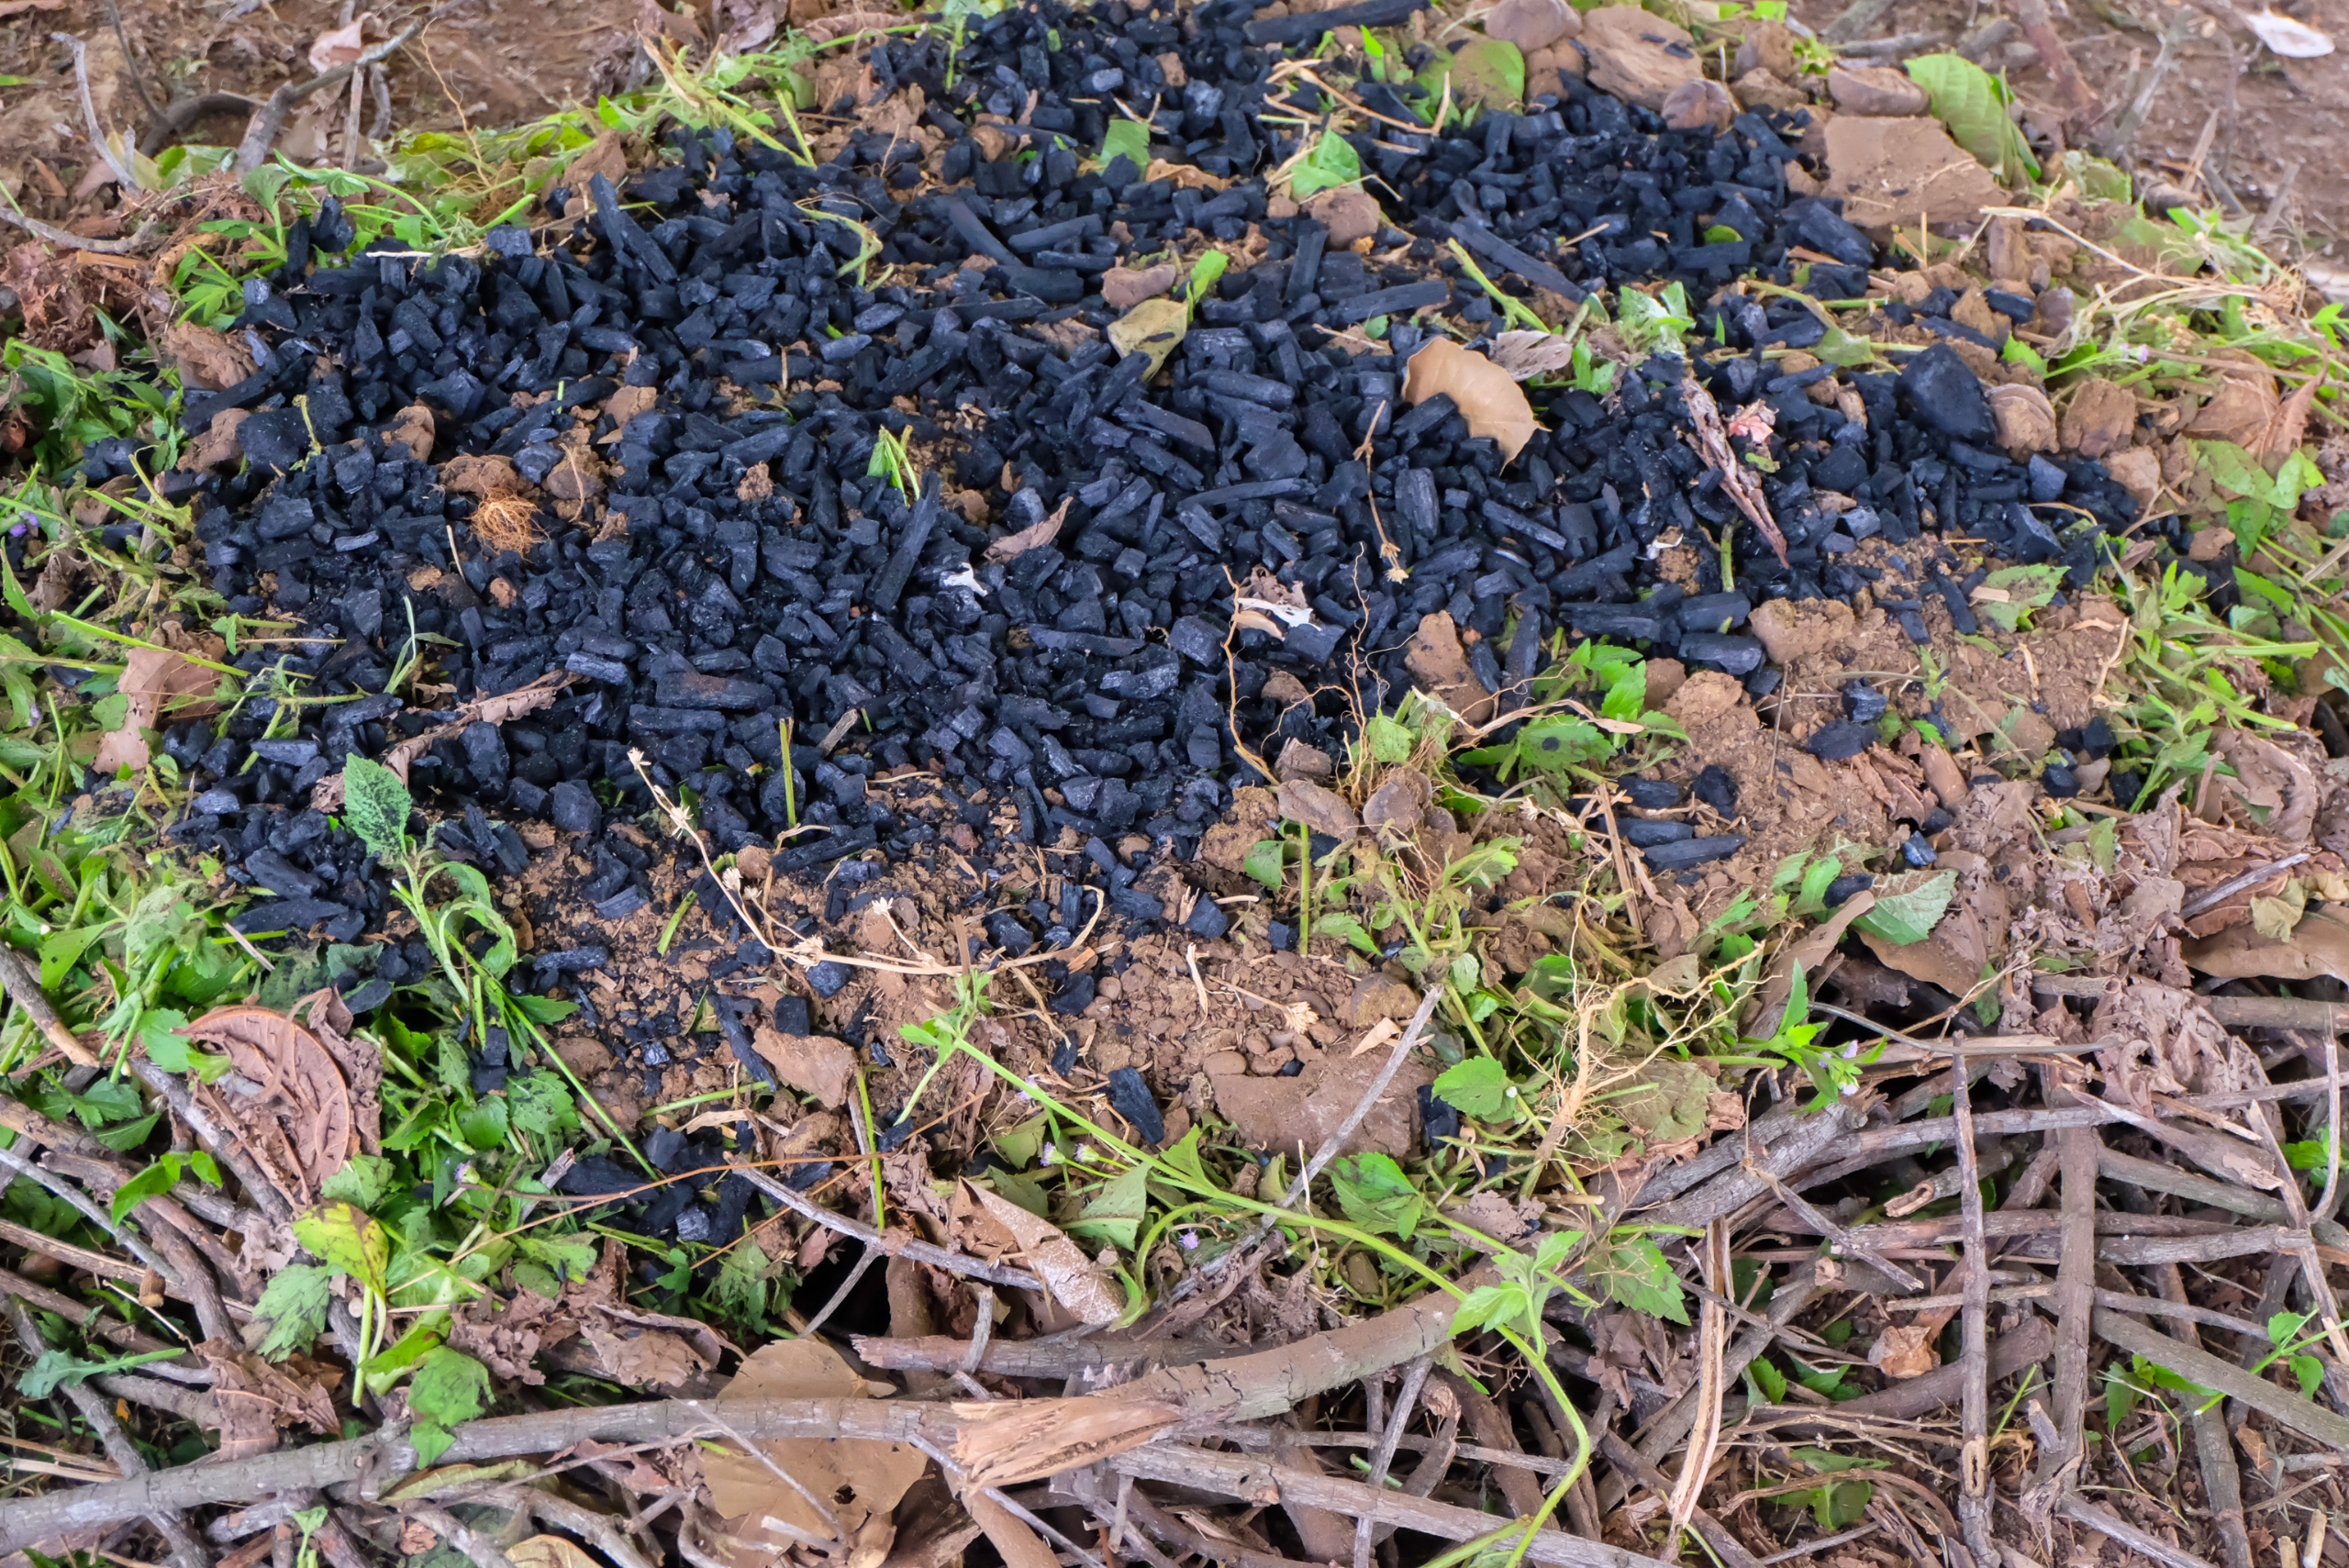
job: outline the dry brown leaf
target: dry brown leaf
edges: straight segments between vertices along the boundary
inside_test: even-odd
[[[1072,497],[1064,497],[1059,506],[1049,516],[1028,528],[989,543],[985,550],[985,559],[989,562],[1003,562],[1011,560],[1025,552],[1051,544],[1056,537],[1066,517]]]
[[[123,722],[105,736],[91,765],[109,776],[125,766],[136,772],[147,767],[150,752],[143,731],[161,728],[167,706],[172,721],[216,713],[218,706],[207,700],[221,678],[218,673],[194,662],[182,653],[153,648],[131,649],[116,688],[128,699]]]
[[[1174,162],[1162,159],[1152,159],[1142,177],[1146,182],[1171,181],[1175,186],[1221,191],[1228,187],[1230,180],[1190,164]]]
[[[373,13],[363,13],[347,26],[320,34],[310,46],[306,58],[314,73],[321,73],[355,61],[364,53],[363,29],[373,18]]]
[[[1483,724],[1497,712],[1497,695],[1487,692],[1469,662],[1456,627],[1448,610],[1436,610],[1423,616],[1408,642],[1405,665],[1423,691],[1437,698],[1469,725]]]
[[[505,1549],[507,1556],[516,1568],[603,1568],[598,1560],[576,1543],[563,1537],[551,1534],[541,1534],[529,1538]]]
[[[2289,980],[2336,978],[2349,973],[2349,906],[2327,905],[2308,909],[2287,941],[2278,941],[2258,933],[2249,922],[2231,927],[2206,940],[2186,941],[2181,948],[2185,962],[2199,973],[2219,978],[2266,978]]]
[[[848,1089],[854,1080],[856,1064],[855,1053],[843,1042],[825,1037],[792,1035],[762,1026],[755,1031],[753,1045],[758,1054],[774,1067],[779,1077],[788,1086],[813,1096],[827,1109],[839,1109],[844,1105]]]
[[[352,1107],[352,1132],[357,1143],[353,1152],[373,1154],[380,1151],[381,1110],[380,1087],[384,1075],[380,1049],[371,1037],[352,1035],[355,1020],[338,992],[328,986],[295,1002],[290,1012],[296,1022],[308,1029],[333,1060],[347,1086]]]
[[[574,157],[564,172],[563,183],[576,189],[584,190],[596,173],[601,173],[617,184],[629,174],[629,162],[626,150],[616,132],[607,129],[599,132],[592,143]]]
[[[622,439],[628,421],[652,409],[658,399],[658,389],[649,386],[622,385],[605,400],[604,412],[614,421],[615,428],[598,444],[614,444]],[[763,472],[767,465],[763,464],[759,466]]]
[[[1544,331],[1522,329],[1501,332],[1495,340],[1491,357],[1494,362],[1520,382],[1538,375],[1556,373],[1571,367],[1574,341],[1564,335]]]
[[[1097,1327],[1116,1322],[1121,1315],[1122,1303],[1119,1292],[1095,1263],[1054,1225],[985,1189],[965,1182],[966,1190],[984,1213],[1008,1231],[1030,1264],[1056,1300],[1085,1323]]]
[[[29,11],[59,9],[63,7],[68,0],[0,0],[0,18],[20,15]]]
[[[927,1457],[908,1444],[874,1440],[803,1439],[759,1443],[768,1460],[830,1505],[841,1529],[852,1534],[875,1517],[885,1518],[927,1466]],[[868,1396],[865,1382],[837,1350],[818,1339],[800,1339],[767,1344],[751,1354],[716,1401],[721,1413],[729,1401]],[[829,1539],[833,1530],[800,1494],[759,1458],[731,1446],[702,1453],[704,1476],[714,1506],[723,1518],[774,1517],[802,1531]]]
[[[478,699],[461,707],[458,717],[396,743],[384,754],[383,762],[406,782],[411,762],[439,740],[457,736],[475,722],[501,723],[546,708],[574,678],[569,672],[556,671],[512,692]],[[320,781],[320,788],[331,781],[335,785],[335,798],[340,799],[340,773]]]
[[[187,384],[216,390],[239,383],[254,373],[255,361],[247,348],[216,329],[190,322],[174,322],[163,328],[161,342],[165,354],[175,362]]]
[[[1728,443],[1731,430],[1747,426],[1753,408],[1740,410],[1735,426],[1724,428],[1711,394],[1692,375],[1685,375],[1681,385],[1695,432],[1691,443],[1709,466],[1720,475],[1721,485],[1742,513],[1771,545],[1783,563],[1787,557],[1784,537],[1775,521],[1759,480]],[[1749,436],[1749,439],[1766,439],[1768,421],[1763,422],[1764,439]]]
[[[1413,406],[1439,394],[1448,395],[1467,424],[1471,436],[1493,439],[1502,450],[1504,464],[1513,461],[1540,428],[1525,394],[1508,371],[1448,339],[1438,338],[1418,350],[1408,361],[1403,398]]]
[[[316,1035],[286,1015],[263,1007],[242,1005],[218,1008],[180,1030],[192,1041],[222,1048],[237,1074],[257,1086],[250,1091],[224,1093],[220,1085],[204,1084],[196,1090],[218,1116],[241,1134],[239,1143],[259,1159],[295,1208],[307,1208],[315,1200],[317,1186],[362,1150],[354,1147],[354,1113],[349,1091],[337,1063]]]
[[[2218,778],[2214,782],[2248,806],[2257,808],[2258,830],[2283,844],[2297,847],[2309,842],[2322,794],[2311,768],[2282,746],[2243,730],[2227,730],[2216,737],[2214,748],[2236,773],[2232,779]]]
[[[298,1423],[319,1434],[335,1434],[340,1429],[328,1391],[314,1379],[299,1378],[227,1340],[214,1340],[201,1343],[196,1351],[213,1374],[212,1399],[222,1438],[220,1452],[232,1457],[248,1457],[274,1449],[279,1429]],[[287,1366],[305,1370],[312,1364],[296,1360]]]
[[[724,1352],[735,1349],[706,1324],[695,1319],[641,1311],[604,1301],[582,1308],[578,1319],[580,1333],[602,1362],[607,1375],[625,1386],[673,1391],[683,1387],[717,1364]]]
[[[2297,387],[2290,397],[2285,400],[2264,434],[2254,455],[2279,462],[2302,444],[2316,395],[2325,379],[2321,367]]]
[[[1871,1347],[1868,1357],[1869,1362],[1895,1380],[1921,1376],[1941,1364],[1933,1344],[1942,1324],[1921,1321],[1914,1324],[1894,1325],[1885,1329]]]

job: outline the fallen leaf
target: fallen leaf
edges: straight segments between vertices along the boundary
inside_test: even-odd
[[[872,1518],[886,1518],[929,1464],[926,1456],[909,1445],[864,1440],[797,1439],[760,1443],[761,1453],[831,1507],[842,1530],[854,1533]],[[716,1401],[721,1412],[729,1401],[868,1396],[865,1382],[839,1351],[819,1339],[797,1339],[768,1344],[752,1352]],[[785,1484],[767,1463],[730,1444],[701,1454],[702,1471],[715,1507],[722,1518],[774,1518],[820,1539],[830,1539],[832,1529],[796,1489]]]
[[[1889,1327],[1882,1332],[1869,1351],[1868,1362],[1887,1376],[1897,1380],[1920,1376],[1935,1369],[1940,1364],[1933,1342],[1942,1325],[1920,1322]]]
[[[1569,338],[1552,332],[1525,329],[1502,332],[1495,340],[1491,356],[1492,361],[1519,381],[1564,371],[1571,367],[1574,345]]]
[[[2246,23],[2267,48],[2279,56],[2295,59],[2321,58],[2333,53],[2334,46],[2329,36],[2293,18],[2266,10],[2245,16]]]
[[[195,662],[180,652],[152,648],[131,649],[116,688],[128,699],[124,719],[104,737],[92,766],[110,777],[125,766],[136,773],[147,767],[150,752],[143,731],[161,728],[167,705],[173,721],[217,712],[217,705],[208,700],[221,677],[217,672]]]
[[[2286,941],[2262,935],[2247,923],[2230,928],[2207,940],[2182,943],[2182,956],[2189,968],[2217,978],[2266,978],[2290,980],[2333,978],[2349,973],[2349,906],[2330,905],[2307,912]]]
[[[253,373],[255,362],[248,349],[216,329],[190,322],[174,322],[165,327],[160,341],[164,352],[181,370],[184,383],[217,391],[239,382]]]
[[[332,1435],[340,1429],[328,1392],[314,1381],[300,1380],[229,1340],[211,1340],[199,1344],[196,1351],[213,1374],[211,1397],[217,1422],[221,1436],[221,1452],[231,1457],[250,1457],[275,1448],[279,1429],[298,1423],[317,1433]]]
[[[844,1104],[848,1088],[854,1079],[856,1062],[854,1052],[841,1041],[825,1037],[788,1034],[763,1026],[754,1032],[753,1046],[758,1054],[774,1067],[785,1084],[816,1098],[826,1109],[840,1109]]]
[[[355,61],[366,51],[362,38],[364,27],[374,18],[372,13],[362,13],[349,25],[319,35],[309,48],[307,59],[314,73],[321,73]]]
[[[547,707],[574,678],[569,672],[556,671],[512,692],[476,700],[461,707],[457,717],[397,743],[386,751],[382,761],[406,783],[408,768],[416,758],[440,740],[458,735],[475,722],[499,724]]]
[[[985,560],[991,562],[1009,561],[1025,552],[1051,544],[1056,537],[1068,512],[1071,497],[1064,497],[1059,506],[1049,516],[1028,528],[989,543],[985,550]]]
[[[1043,1282],[1052,1297],[1085,1324],[1098,1327],[1116,1322],[1122,1314],[1122,1296],[1115,1285],[1089,1258],[1054,1225],[982,1187],[965,1182],[966,1191],[983,1211],[1010,1233],[1029,1265]]]
[[[66,4],[66,0],[0,0],[0,18],[17,16],[33,10],[49,10],[61,8]]]
[[[733,1348],[707,1325],[696,1319],[640,1311],[607,1302],[583,1307],[578,1319],[580,1332],[610,1379],[627,1387],[669,1392],[682,1390],[717,1364],[723,1352]]]
[[[1497,696],[1486,691],[1469,662],[1460,639],[1457,627],[1447,610],[1436,610],[1423,616],[1408,640],[1405,659],[1406,668],[1422,688],[1470,725],[1482,724],[1495,716]]]
[[[602,1568],[598,1561],[579,1545],[563,1537],[542,1533],[505,1548],[507,1556],[516,1568]]]
[[[296,1209],[311,1206],[319,1185],[362,1149],[355,1146],[355,1120],[350,1090],[336,1062],[316,1034],[285,1014],[260,1006],[240,1005],[216,1009],[181,1029],[191,1041],[221,1047],[236,1073],[253,1087],[224,1093],[225,1084],[196,1084],[195,1092],[239,1135],[239,1146],[254,1156]]]
[[[1413,406],[1441,394],[1448,395],[1466,422],[1472,437],[1492,438],[1502,450],[1504,464],[1513,461],[1540,428],[1524,392],[1508,370],[1447,339],[1438,338],[1418,350],[1408,361],[1403,398]]]
[[[2257,934],[2277,942],[2288,942],[2303,914],[2306,899],[2306,888],[2300,881],[2289,880],[2278,895],[2254,897],[2249,902],[2251,924]]]
[[[1148,368],[1142,380],[1146,383],[1156,376],[1186,333],[1190,312],[1186,302],[1168,296],[1143,300],[1108,327],[1108,337],[1122,357],[1142,352]]]

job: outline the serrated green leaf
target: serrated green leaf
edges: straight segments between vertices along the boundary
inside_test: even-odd
[[[362,1210],[373,1210],[390,1190],[395,1173],[392,1162],[381,1155],[353,1155],[344,1166],[327,1178],[319,1190],[323,1198],[346,1202]]]
[[[1330,1167],[1333,1191],[1347,1219],[1365,1230],[1409,1240],[1426,1210],[1426,1202],[1390,1155],[1369,1152],[1337,1161]]]
[[[580,1125],[573,1097],[560,1075],[542,1070],[520,1078],[509,1079],[506,1090],[511,1125],[521,1131],[550,1136]]]
[[[342,820],[374,855],[387,859],[405,852],[407,846],[406,823],[414,806],[407,786],[391,768],[355,754],[347,759],[342,773],[344,791]]]
[[[295,1240],[336,1272],[351,1276],[365,1286],[378,1292],[383,1290],[390,1247],[388,1233],[359,1208],[346,1201],[325,1202],[292,1222]]]
[[[89,1361],[57,1349],[47,1349],[18,1379],[17,1387],[28,1398],[45,1398],[61,1386],[80,1385],[89,1377],[117,1373],[155,1361],[170,1359],[184,1352],[174,1349],[140,1352],[104,1361]]]
[[[459,1351],[441,1347],[420,1358],[406,1394],[409,1411],[421,1420],[450,1426],[474,1418],[485,1409],[490,1380],[486,1369],[477,1361]]]
[[[2220,440],[2197,440],[2192,445],[2214,484],[2232,495],[2274,505],[2276,497],[2275,484],[2261,464],[2238,444]]]
[[[1879,885],[1878,897],[1874,906],[1855,918],[1853,925],[1888,942],[1903,946],[1924,940],[1945,913],[1955,890],[1956,875],[1954,870],[1919,875],[1923,879],[1903,888],[1893,885],[1909,879],[1891,879]]]
[[[1334,911],[1318,916],[1313,926],[1314,934],[1339,938],[1364,953],[1375,953],[1378,950],[1378,943],[1357,917],[1346,911]]]
[[[1684,1325],[1687,1323],[1683,1287],[1659,1247],[1652,1240],[1642,1239],[1617,1244],[1609,1251],[1604,1273],[1610,1297],[1632,1310]]]
[[[2010,186],[2039,175],[2039,168],[2020,131],[2008,116],[2006,95],[1999,82],[1974,62],[1952,52],[1916,57],[1906,63],[1909,77],[1928,93],[1932,115],[1943,121],[1954,140]]]
[[[1439,54],[1419,79],[1431,95],[1440,99],[1444,81],[1449,78],[1453,104],[1512,113],[1522,106],[1527,76],[1525,59],[1518,46],[1503,39],[1475,38],[1449,56]]]
[[[1243,871],[1271,891],[1278,892],[1285,879],[1284,862],[1285,844],[1279,839],[1259,840],[1253,844],[1243,858]]]
[[[169,1193],[179,1180],[184,1162],[179,1154],[166,1154],[123,1184],[117,1191],[111,1202],[110,1216],[118,1224],[147,1199]]]
[[[268,1323],[270,1328],[257,1348],[263,1357],[276,1362],[297,1351],[306,1349],[324,1329],[330,1297],[328,1270],[313,1265],[290,1262],[272,1276],[255,1306],[255,1315]]]

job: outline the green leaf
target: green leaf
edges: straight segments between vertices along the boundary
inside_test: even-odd
[[[1284,855],[1286,845],[1282,840],[1272,839],[1256,841],[1243,858],[1243,871],[1271,891],[1277,892],[1284,883]]]
[[[453,1432],[442,1425],[419,1418],[413,1422],[408,1431],[408,1440],[415,1450],[418,1467],[429,1467],[453,1444]]]
[[[1384,715],[1374,715],[1364,728],[1364,738],[1374,759],[1381,762],[1398,764],[1408,762],[1417,743],[1417,737],[1403,725]]]
[[[350,1275],[373,1291],[382,1292],[389,1253],[388,1233],[361,1210],[345,1201],[326,1202],[293,1221],[293,1231],[300,1243],[338,1273]]]
[[[188,1022],[185,1013],[173,1009],[150,1008],[141,1016],[139,1037],[150,1061],[166,1072],[194,1076],[208,1084],[226,1073],[230,1065],[227,1058],[197,1051],[181,1031]]]
[[[1946,125],[1953,139],[2011,187],[2040,172],[2020,130],[2009,117],[2006,93],[2000,83],[1976,64],[1954,52],[1920,56],[1906,62],[1909,77],[1928,93],[1932,114]]]
[[[1562,715],[1527,725],[1520,733],[1516,744],[1517,753],[1525,762],[1547,772],[1559,772],[1610,756],[1614,743],[1607,734],[1585,719]]]
[[[319,1190],[323,1198],[344,1201],[362,1210],[373,1210],[390,1190],[395,1173],[391,1161],[380,1155],[362,1155],[352,1156],[344,1166],[327,1178]]]
[[[179,1180],[184,1163],[183,1156],[175,1154],[166,1154],[128,1180],[115,1193],[110,1208],[111,1218],[118,1224],[148,1198],[168,1194]]]
[[[347,760],[343,770],[344,797],[342,820],[378,858],[388,859],[406,852],[407,846],[406,823],[412,809],[412,798],[406,786],[391,768],[355,754]]]
[[[1314,922],[1313,930],[1316,935],[1334,936],[1343,940],[1364,953],[1376,953],[1379,945],[1357,917],[1346,911],[1334,911],[1319,916]]]
[[[2192,444],[2214,484],[2232,495],[2272,504],[2276,502],[2276,487],[2264,467],[2241,446],[2221,440],[2197,440]]]
[[[19,1392],[31,1398],[45,1398],[61,1385],[78,1385],[91,1376],[111,1374],[156,1361],[169,1359],[184,1352],[173,1349],[141,1352],[95,1362],[55,1349],[47,1349],[18,1379]]]
[[[1904,888],[1879,893],[1876,906],[1854,919],[1854,927],[1896,945],[1908,945],[1925,940],[1946,911],[1954,891],[1957,874],[1953,869],[1926,875]],[[1909,879],[1892,879],[1880,886]]]
[[[1301,202],[1324,191],[1358,183],[1364,177],[1359,155],[1344,137],[1326,130],[1291,172],[1291,195]]]
[[[996,1153],[1014,1169],[1025,1169],[1036,1160],[1048,1129],[1048,1116],[1040,1112],[1004,1132],[994,1134],[992,1139]],[[1186,1143],[1192,1141],[1186,1134]]]
[[[1490,1326],[1507,1324],[1523,1314],[1529,1300],[1528,1293],[1520,1284],[1478,1286],[1471,1292],[1455,1311],[1450,1329],[1455,1337]]]
[[[2279,510],[2289,512],[2296,509],[2304,493],[2327,483],[2323,474],[2303,450],[2296,450],[2284,460],[2273,480],[2273,503]]]
[[[1610,1296],[1620,1304],[1636,1311],[1685,1325],[1688,1323],[1681,1284],[1655,1242],[1642,1238],[1612,1247],[1604,1271]]]
[[[86,949],[103,934],[104,927],[94,924],[52,932],[43,939],[40,946],[39,978],[44,991],[59,990]]]
[[[459,1112],[456,1118],[456,1129],[467,1146],[477,1152],[490,1152],[504,1144],[508,1129],[508,1103],[503,1096],[491,1095],[471,1107]]]
[[[1202,253],[1195,261],[1188,275],[1186,289],[1186,299],[1194,306],[1219,284],[1228,268],[1230,257],[1222,250],[1211,250]]]
[[[1787,1387],[1787,1378],[1765,1359],[1757,1357],[1747,1368],[1764,1395],[1772,1405],[1785,1403]]]
[[[95,1140],[117,1152],[129,1153],[144,1144],[159,1122],[161,1115],[159,1111],[130,1122],[112,1124],[93,1131]]]
[[[1425,1199],[1411,1184],[1391,1155],[1371,1152],[1336,1162],[1330,1167],[1333,1190],[1347,1220],[1364,1229],[1409,1240],[1426,1208]]]
[[[1147,1204],[1147,1166],[1138,1164],[1106,1183],[1088,1202],[1078,1218],[1063,1228],[1069,1234],[1098,1237],[1129,1251],[1135,1245]]]
[[[2297,1353],[2288,1358],[2288,1366],[2293,1374],[2304,1397],[2312,1397],[2324,1380],[2324,1367],[2322,1362],[2313,1354]]]
[[[561,1022],[578,1011],[578,1004],[569,1000],[526,994],[513,995],[510,999],[520,1012],[533,1022],[546,1024]]]
[[[1149,149],[1150,127],[1144,122],[1119,117],[1108,126],[1097,161],[1100,168],[1106,172],[1121,157],[1132,166],[1130,178],[1139,179],[1151,162]]]
[[[542,1070],[521,1078],[510,1079],[505,1092],[508,1102],[511,1125],[525,1132],[551,1135],[580,1125],[573,1095],[559,1075]]]
[[[489,1389],[489,1373],[480,1362],[461,1352],[442,1347],[420,1358],[407,1391],[408,1409],[419,1419],[448,1427],[476,1418],[485,1409]]]
[[[328,1270],[313,1265],[290,1262],[272,1276],[255,1306],[255,1315],[269,1323],[269,1330],[258,1346],[259,1353],[274,1362],[308,1346],[324,1329],[330,1297]]]
[[[1438,1075],[1431,1087],[1432,1094],[1463,1113],[1486,1120],[1497,1120],[1511,1107],[1513,1084],[1502,1064],[1488,1056],[1468,1057]]]
[[[1447,58],[1440,55],[1419,79],[1431,94],[1440,100],[1443,80],[1450,78],[1453,104],[1513,113],[1522,105],[1526,83],[1526,62],[1519,46],[1497,38],[1475,38]]]

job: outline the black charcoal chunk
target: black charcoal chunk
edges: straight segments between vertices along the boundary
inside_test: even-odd
[[[1734,779],[1717,764],[1707,764],[1690,784],[1690,795],[1726,818],[1735,815],[1738,792]]]
[[[1821,762],[1843,761],[1861,754],[1877,740],[1875,724],[1839,720],[1823,725],[1806,740],[1804,748]]]
[[[1742,835],[1722,835],[1710,837],[1685,839],[1644,850],[1643,856],[1650,869],[1660,872],[1676,872],[1731,856],[1742,847],[1747,839]]]
[[[1114,1070],[1108,1075],[1109,1099],[1114,1109],[1134,1127],[1144,1142],[1154,1147],[1163,1141],[1166,1130],[1162,1111],[1138,1070],[1127,1065]]]

